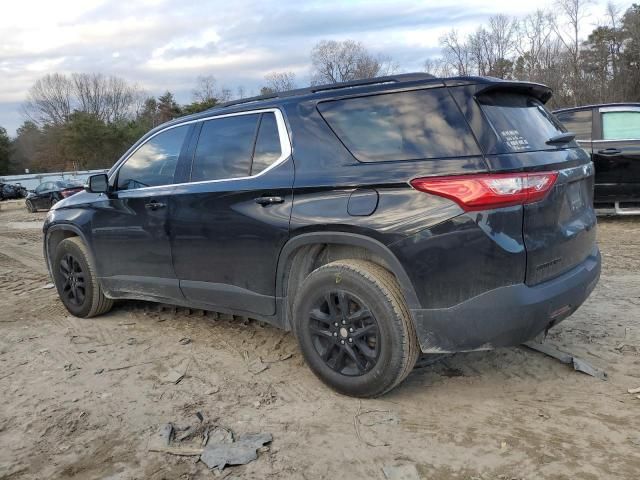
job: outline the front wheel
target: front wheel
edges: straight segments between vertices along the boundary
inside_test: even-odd
[[[25,202],[26,208],[27,209],[29,213],[35,213],[36,211],[36,209],[33,204],[30,200],[26,200]]]
[[[56,288],[63,303],[69,312],[75,316],[85,318],[96,316],[108,312],[112,307],[113,301],[105,296],[100,286],[94,271],[90,264],[88,251],[86,246],[79,237],[72,237],[63,240],[57,247],[52,264],[52,271]]]
[[[395,277],[384,268],[371,262],[359,260],[339,260],[323,266],[314,271],[304,280],[296,297],[293,311],[295,332],[306,361],[314,373],[324,382],[342,394],[360,397],[374,397],[382,395],[397,386],[411,371],[419,355],[419,348],[416,333],[401,291]]]

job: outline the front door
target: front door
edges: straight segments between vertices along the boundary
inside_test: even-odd
[[[168,218],[171,198],[178,160],[193,127],[189,124],[171,128],[153,136],[133,153],[122,165],[112,178],[113,190],[109,195],[103,195],[104,201],[95,203],[96,212],[93,217],[91,229],[98,274],[107,289],[123,296],[131,295],[144,298],[166,300],[183,298],[172,264]]]
[[[34,196],[32,196],[30,200],[36,209],[47,209],[51,207],[50,203],[51,191],[53,187],[53,182],[46,182],[41,184],[35,189]]]
[[[292,201],[293,168],[289,139],[281,113],[275,109],[263,112],[228,116],[207,120],[199,125],[200,130],[187,183],[177,187],[172,198],[171,219],[171,241],[175,270],[185,297],[197,303],[238,311],[268,315],[275,314],[275,292],[276,270],[279,252],[288,238]]]

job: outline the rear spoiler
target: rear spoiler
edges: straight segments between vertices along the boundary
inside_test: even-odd
[[[553,94],[552,89],[544,85],[530,82],[501,82],[494,84],[490,84],[476,92],[476,96],[497,91],[517,92],[531,96],[539,100],[541,103],[546,104],[551,98]]]
[[[454,86],[464,84],[475,84],[479,87],[475,94],[476,97],[482,94],[498,91],[516,92],[532,96],[544,104],[548,102],[553,94],[552,89],[542,84],[522,81],[509,81],[496,78],[478,77],[460,77],[455,79],[448,79],[444,81],[447,86]]]

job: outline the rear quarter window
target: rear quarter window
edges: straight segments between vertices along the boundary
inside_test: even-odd
[[[465,120],[448,92],[445,88],[396,93],[383,94],[318,103],[318,109],[325,120],[348,149],[359,161],[368,162],[442,158],[481,155],[480,151]]]
[[[493,92],[478,96],[478,101],[483,111],[499,140],[499,151],[486,153],[500,153],[551,150],[557,149],[556,145],[549,145],[545,142],[553,137],[567,132],[567,130],[540,101],[533,97],[519,93],[505,92]],[[575,142],[570,142],[562,146],[576,147]]]

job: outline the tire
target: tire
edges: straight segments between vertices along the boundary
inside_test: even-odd
[[[316,269],[305,279],[297,293],[293,308],[294,330],[304,357],[311,370],[326,384],[342,394],[358,397],[368,398],[383,395],[401,383],[412,370],[420,353],[415,329],[398,283],[391,273],[379,265],[364,260],[339,260]]]
[[[34,213],[37,211],[34,207],[33,203],[29,200],[27,200],[25,201],[26,209],[27,209],[29,213]]]
[[[89,261],[90,257],[86,246],[79,237],[71,237],[60,242],[55,252],[52,267],[54,281],[59,295],[64,305],[72,315],[83,318],[93,317],[107,312],[113,307],[113,301],[105,296],[95,274],[95,270]]]

